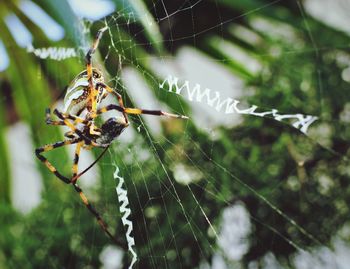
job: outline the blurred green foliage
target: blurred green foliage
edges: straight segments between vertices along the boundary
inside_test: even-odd
[[[131,10],[138,14],[134,23],[126,25],[122,16],[109,25],[115,40],[104,38],[99,49],[102,55],[112,54],[100,63],[112,79],[120,74],[118,55],[122,57],[123,66],[136,66],[160,100],[176,111],[189,115],[192,107],[185,102],[158,92],[158,83],[163,80],[152,71],[149,56],[168,57],[184,44],[199,50],[245,81],[247,91],[246,102],[268,109],[277,108],[283,112],[319,115],[321,126],[308,137],[288,125],[268,119],[244,117],[242,123],[233,128],[220,127],[216,130],[217,138],[213,138],[196,126],[196,122],[163,122],[163,137],[154,139],[145,123],[131,144],[115,143],[115,147],[98,163],[101,179],[91,191],[94,203],[109,225],[125,249],[125,233],[118,210],[113,176],[114,162],[120,167],[122,176],[126,179],[140,268],[195,268],[204,260],[209,261],[217,248],[206,215],[217,231],[220,227],[220,212],[235,201],[242,200],[249,210],[254,228],[250,237],[251,247],[244,259],[245,265],[271,251],[287,266],[288,258],[297,250],[287,240],[305,249],[319,245],[330,246],[332,238],[338,230],[349,222],[349,180],[348,163],[349,133],[347,123],[340,120],[340,115],[349,99],[348,84],[340,76],[345,66],[339,63],[339,55],[349,55],[347,46],[350,37],[305,15],[301,5],[294,1],[281,1],[262,9],[269,1],[202,1],[190,9],[196,15],[179,12],[177,26],[150,27],[141,14],[146,10],[156,18],[164,17],[161,3],[141,1],[122,1]],[[0,268],[97,268],[101,265],[99,255],[103,248],[111,243],[82,204],[72,188],[61,183],[38,162],[44,185],[41,204],[28,215],[20,215],[11,205],[11,178],[9,167],[9,153],[11,149],[6,146],[5,131],[15,121],[23,121],[30,126],[34,148],[63,138],[56,127],[45,126],[43,111],[74,76],[84,68],[83,58],[60,61],[41,60],[17,46],[2,18],[0,34],[11,60],[10,67],[0,75],[2,93],[0,111],[0,181],[1,187],[0,228]],[[47,39],[36,25],[24,19],[34,38],[34,47],[63,46],[76,46],[81,44],[76,32],[79,22],[66,1],[37,1],[35,2],[64,27],[68,37],[56,44]],[[252,73],[244,63],[230,58],[217,44],[224,41],[239,47],[262,64],[262,72]],[[171,166],[181,162],[201,174],[201,179],[188,185],[176,183]],[[258,37],[256,44],[252,44],[236,35],[234,30],[236,26],[244,27]],[[51,156],[52,160],[69,173],[68,152],[62,150]],[[10,12],[25,17],[14,3],[0,2],[1,18]],[[262,20],[285,33],[280,34],[257,27],[256,20]],[[127,90],[119,80],[118,85],[128,106],[133,106]],[[258,196],[264,197],[290,218],[286,219]],[[104,23],[98,20],[90,29],[92,36]],[[151,153],[152,157],[142,161],[139,155],[143,150]],[[324,188],[320,179],[325,177],[331,180],[330,187]],[[162,1],[170,10],[180,1]],[[132,117],[136,127],[141,124],[140,118]],[[306,236],[291,219],[307,232]],[[208,15],[214,7],[219,11]],[[129,262],[126,254],[124,269]],[[222,21],[231,20],[217,28]],[[204,29],[212,29],[197,36]],[[116,47],[110,49],[113,40]],[[195,21],[195,28],[189,27]]]

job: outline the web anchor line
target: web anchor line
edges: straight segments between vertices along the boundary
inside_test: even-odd
[[[162,90],[167,83],[169,93],[172,92],[185,97],[190,101],[202,102],[204,101],[207,105],[215,108],[220,113],[225,106],[224,113],[227,114],[246,114],[261,117],[272,116],[274,120],[280,121],[288,119],[295,120],[292,124],[293,127],[301,131],[302,133],[307,134],[308,129],[312,123],[313,123],[319,118],[311,115],[297,114],[279,114],[277,109],[273,109],[269,111],[261,112],[256,112],[258,106],[254,105],[246,109],[242,109],[238,108],[239,100],[228,98],[222,100],[220,94],[217,90],[212,95],[212,90],[207,88],[201,90],[201,86],[197,83],[194,87],[190,88],[189,81],[185,80],[183,84],[180,87],[178,84],[179,79],[175,76],[169,75],[159,86]],[[186,91],[186,94],[182,93]]]
[[[120,212],[123,213],[122,220],[123,225],[126,227],[126,238],[129,252],[132,254],[132,260],[130,266],[127,268],[131,269],[137,260],[138,257],[136,252],[134,251],[133,246],[135,245],[135,241],[133,236],[131,234],[133,231],[133,223],[127,218],[129,217],[131,213],[131,209],[129,207],[129,199],[128,201],[127,191],[124,187],[124,178],[120,176],[119,175],[119,169],[116,165],[115,167],[114,178],[118,183],[116,190],[118,196],[118,200],[120,204]]]

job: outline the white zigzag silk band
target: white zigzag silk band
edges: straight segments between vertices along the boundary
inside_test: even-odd
[[[30,45],[28,46],[27,47],[27,52],[29,53],[33,53],[38,57],[42,59],[47,59],[58,60],[58,61],[74,57],[78,57],[78,55],[77,51],[73,48],[54,47],[42,48],[35,48],[31,45]]]
[[[189,101],[206,102],[208,106],[214,107],[219,113],[225,106],[224,113],[227,114],[245,114],[252,115],[260,117],[271,116],[277,121],[281,121],[285,119],[296,119],[291,125],[295,128],[306,134],[310,125],[318,119],[318,117],[310,115],[296,114],[279,114],[277,109],[273,109],[269,111],[261,112],[256,112],[257,106],[253,105],[246,109],[239,109],[238,107],[239,101],[235,99],[229,98],[222,100],[218,91],[215,91],[213,96],[211,89],[205,88],[204,91],[198,83],[192,88],[189,86],[189,81],[185,80],[182,86],[178,86],[178,78],[171,75],[169,75],[159,86],[162,90],[167,83],[169,93],[172,92],[182,96],[185,96]],[[183,92],[186,92],[186,96]]]
[[[132,260],[129,269],[133,269],[132,268],[134,264],[137,260],[137,255],[133,248],[135,244],[135,242],[134,238],[131,234],[133,230],[133,223],[127,218],[130,216],[131,212],[127,195],[127,191],[124,187],[124,178],[122,178],[119,174],[119,169],[116,165],[115,167],[116,167],[114,174],[114,180],[119,181],[116,190],[118,197],[118,198],[120,205],[120,211],[123,215],[122,218],[122,222],[126,229],[126,237],[128,245],[128,249],[129,251],[132,255]]]

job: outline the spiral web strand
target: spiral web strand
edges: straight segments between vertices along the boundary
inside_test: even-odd
[[[132,254],[132,260],[128,268],[132,269],[137,260],[137,255],[133,247],[135,245],[135,241],[133,236],[131,234],[133,231],[133,225],[132,221],[128,220],[131,213],[131,209],[129,207],[129,202],[127,194],[127,190],[124,187],[124,178],[119,175],[119,169],[116,165],[115,167],[114,178],[116,181],[118,185],[117,184],[116,191],[118,196],[118,200],[120,204],[120,211],[123,215],[122,218],[122,222],[125,227],[126,231],[126,234],[125,234],[127,242],[129,252]]]

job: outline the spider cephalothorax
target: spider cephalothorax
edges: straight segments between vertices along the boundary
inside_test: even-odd
[[[91,57],[97,47],[102,34],[107,29],[106,27],[98,31],[96,38],[86,56],[86,69],[76,76],[69,85],[64,100],[64,109],[62,113],[55,108],[54,113],[58,118],[57,120],[51,118],[51,109],[46,109],[46,123],[50,125],[65,125],[71,130],[65,134],[66,140],[46,145],[36,149],[35,152],[39,160],[44,163],[46,167],[60,179],[67,184],[72,184],[74,188],[79,194],[84,204],[95,217],[102,228],[108,235],[111,239],[115,241],[115,239],[109,231],[107,226],[98,213],[91,205],[77,183],[80,176],[92,167],[108,148],[111,143],[116,139],[129,124],[127,114],[145,114],[178,118],[188,118],[186,116],[178,115],[165,112],[158,110],[147,110],[136,108],[125,108],[123,102],[121,95],[104,83],[104,79],[102,73],[97,68],[92,68]],[[75,153],[71,176],[65,176],[56,169],[43,154],[56,148],[62,147],[69,145],[75,145]],[[81,150],[82,148],[89,150],[95,147],[106,148],[96,161],[78,175],[78,166]],[[115,110],[121,113],[123,117],[112,117],[102,123],[101,127],[95,126],[95,118],[104,113],[111,110]],[[117,99],[119,105],[111,104],[104,107],[100,107],[102,100],[109,94],[113,94]],[[85,109],[87,113],[83,115]]]
[[[89,83],[88,79],[87,70],[84,70],[75,77],[72,81],[67,88],[66,93],[64,99],[64,107],[63,112],[69,114],[79,116],[85,108],[91,111],[91,104],[88,103],[92,101],[89,99],[90,94]],[[107,92],[104,87],[95,85],[103,85],[104,81],[104,78],[100,70],[96,69],[97,68],[92,68],[92,76],[93,84],[98,92],[96,101],[98,106],[101,102],[107,95]]]

